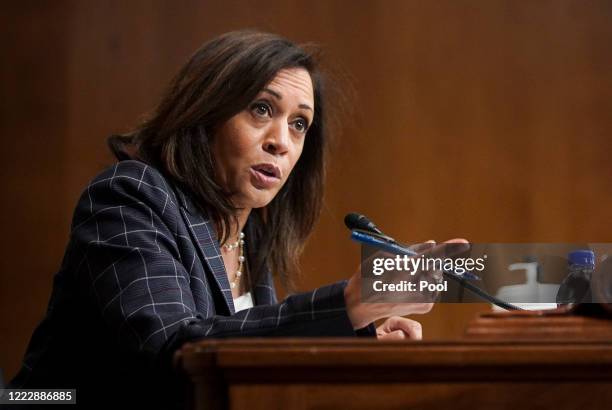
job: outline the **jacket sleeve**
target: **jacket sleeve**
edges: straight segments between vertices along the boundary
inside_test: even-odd
[[[77,204],[71,234],[71,243],[80,292],[85,293],[111,334],[115,336],[122,348],[143,353],[152,359],[164,352],[172,352],[184,342],[206,337],[250,336],[350,336],[356,334],[347,315],[344,297],[345,281],[339,282],[307,292],[290,296],[279,304],[258,306],[241,311],[231,316],[212,315],[197,310],[189,284],[190,278],[188,264],[182,261],[177,243],[177,225],[180,215],[177,204],[158,172],[137,161],[125,161],[103,173],[90,184]]]

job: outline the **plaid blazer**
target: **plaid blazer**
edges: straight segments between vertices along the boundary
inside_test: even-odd
[[[141,162],[130,160],[120,162],[99,174],[82,193],[74,213],[69,243],[59,272],[55,275],[53,289],[46,316],[34,332],[20,372],[10,385],[14,387],[77,388],[77,402],[102,403],[96,389],[104,387],[107,398],[119,394],[131,396],[140,405],[145,404],[137,395],[161,384],[168,390],[161,373],[170,374],[171,354],[185,342],[207,337],[256,336],[352,336],[356,334],[375,335],[375,329],[371,326],[355,333],[347,315],[344,298],[345,280],[306,293],[291,295],[278,304],[270,272],[252,287],[255,307],[235,313],[230,287],[213,224],[197,210],[188,197],[153,168]],[[148,396],[154,404],[161,404],[159,392]]]

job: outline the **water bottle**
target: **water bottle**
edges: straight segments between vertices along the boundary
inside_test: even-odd
[[[561,284],[556,298],[557,304],[561,305],[583,303],[588,303],[592,302],[591,285],[591,279],[595,266],[595,255],[593,251],[589,250],[577,250],[568,253],[568,274]]]

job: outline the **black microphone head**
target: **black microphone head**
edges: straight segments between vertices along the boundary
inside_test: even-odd
[[[374,223],[369,220],[366,216],[360,214],[354,213],[350,213],[345,216],[344,222],[348,229],[353,230],[357,229],[369,232],[373,232],[378,234],[383,235],[382,231],[379,230]]]
[[[358,229],[363,229],[361,226],[360,222],[363,217],[364,219],[364,216],[356,213],[349,213],[345,216],[344,221],[345,225],[349,230]]]

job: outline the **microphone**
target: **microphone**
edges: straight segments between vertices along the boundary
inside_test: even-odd
[[[417,256],[412,250],[406,249],[406,246],[398,243],[392,238],[383,233],[376,225],[365,216],[357,213],[350,213],[345,216],[344,222],[348,229],[362,237],[356,240],[376,246],[376,237],[381,238],[391,243],[391,248],[384,245],[384,241],[377,244],[380,248],[398,252],[392,248],[397,247],[400,253]],[[461,287],[469,290],[478,296],[506,310],[524,310],[517,306],[504,301],[489,294],[482,289],[466,281],[464,276],[443,270],[442,275],[459,283]],[[367,234],[372,235],[374,240],[366,238]]]
[[[357,229],[365,231],[377,233],[378,234],[384,236],[383,232],[371,221],[365,216],[361,214],[355,213],[349,213],[344,217],[344,222],[348,229],[353,230]]]
[[[385,234],[368,218],[364,215],[356,213],[350,213],[345,216],[344,221],[347,228],[352,231],[358,230],[359,231],[364,231],[368,233],[373,233],[382,238],[392,243],[396,243],[394,239],[390,237]]]

